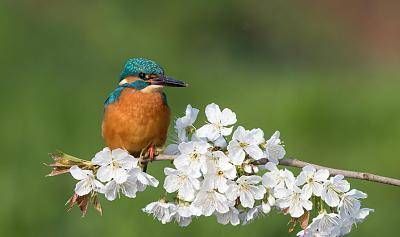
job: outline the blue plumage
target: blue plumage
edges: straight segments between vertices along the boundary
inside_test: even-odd
[[[132,59],[128,59],[120,75],[120,81],[129,76],[138,76],[140,72],[141,73],[149,74],[164,75],[164,70],[160,65],[153,61],[148,59],[142,58],[130,58]]]
[[[105,107],[106,106],[113,103],[117,101],[122,91],[126,88],[133,88],[136,90],[141,90],[145,88],[150,85],[150,83],[145,81],[139,80],[138,80],[131,83],[127,83],[119,86],[111,93],[104,103]],[[166,99],[165,100],[166,102]]]

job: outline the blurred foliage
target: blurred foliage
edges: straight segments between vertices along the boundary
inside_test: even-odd
[[[131,236],[156,235],[171,236],[184,235],[197,236],[214,235],[239,236],[295,236],[287,234],[287,217],[274,214],[256,221],[252,225],[236,227],[221,226],[212,218],[197,219],[189,228],[180,228],[173,224],[164,226],[140,212],[147,202],[157,199],[162,188],[142,193],[135,200],[121,199],[112,203],[102,199],[104,217],[97,216],[92,210],[83,220],[77,210],[65,214],[63,204],[72,193],[74,181],[69,177],[43,178],[50,170],[41,163],[50,161],[46,154],[58,148],[79,157],[88,159],[103,146],[100,130],[104,99],[116,85],[119,72],[126,57],[141,56],[151,58],[165,66],[167,73],[190,83],[188,89],[167,89],[167,95],[175,117],[181,115],[187,103],[202,109],[207,104],[213,101],[238,113],[239,123],[249,128],[260,127],[269,135],[277,128],[281,131],[289,155],[325,165],[349,169],[364,170],[390,176],[399,176],[400,133],[399,86],[399,70],[366,66],[345,38],[352,35],[335,22],[324,18],[324,13],[314,11],[303,4],[287,0],[259,1],[172,1],[164,2],[142,1],[49,1],[49,0],[0,1],[0,59],[1,79],[0,96],[2,107],[0,121],[0,142],[3,153],[3,161],[0,167],[0,183],[2,187],[0,215],[0,236]],[[369,236],[379,233],[384,236],[393,236],[397,231],[400,192],[397,188],[352,180],[353,186],[370,194],[364,205],[377,210],[350,236]],[[150,166],[150,172],[161,179],[164,164],[158,163]]]

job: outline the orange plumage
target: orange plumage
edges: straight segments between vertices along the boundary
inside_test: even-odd
[[[150,146],[161,147],[165,144],[170,120],[170,110],[168,106],[164,101],[162,92],[158,90],[144,92],[133,88],[125,88],[116,102],[106,106],[102,126],[102,134],[106,144],[112,149],[119,148],[124,148],[132,154],[137,155]]]

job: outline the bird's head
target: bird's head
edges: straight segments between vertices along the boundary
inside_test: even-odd
[[[159,90],[165,86],[174,87],[186,87],[187,85],[185,82],[174,79],[165,75],[164,70],[160,65],[153,61],[148,59],[142,58],[132,58],[127,60],[121,73],[120,78],[119,85],[129,84],[139,80],[142,81],[140,84],[145,84],[142,82],[145,82],[147,90]]]

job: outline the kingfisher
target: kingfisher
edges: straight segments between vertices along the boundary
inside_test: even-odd
[[[165,75],[164,70],[157,62],[144,58],[132,58],[127,60],[120,74],[118,87],[108,96],[104,103],[104,114],[102,124],[102,135],[106,144],[110,149],[121,148],[126,150],[136,157],[146,154],[150,159],[154,159],[156,151],[162,147],[166,141],[170,119],[170,109],[167,103],[167,97],[163,90],[164,87],[187,87],[186,83]]]

